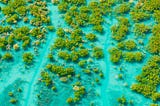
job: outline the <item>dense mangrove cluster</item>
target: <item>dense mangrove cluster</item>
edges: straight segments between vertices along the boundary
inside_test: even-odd
[[[159,20],[158,15],[160,10],[159,0],[149,0],[147,1],[139,0],[135,5],[125,2],[115,7],[116,15],[118,14],[122,16],[117,18],[118,22],[117,24],[112,26],[111,28],[112,34],[112,38],[116,41],[116,45],[113,42],[112,45],[115,45],[109,49],[110,56],[110,60],[118,65],[123,63],[122,59],[123,59],[127,62],[142,62],[145,57],[147,52],[151,55],[148,60],[148,62],[144,65],[142,69],[142,73],[136,77],[137,83],[131,85],[131,90],[132,90],[139,93],[144,95],[146,97],[151,98],[154,102],[158,102],[159,100],[159,92],[157,91],[159,83],[159,74],[160,68],[159,70],[160,65],[159,61],[160,55],[159,57],[160,52],[159,51],[160,49],[158,45],[159,45],[160,36],[158,28],[159,30]],[[128,105],[126,104],[126,100],[123,96],[122,98],[118,98],[118,102],[119,101],[121,105]],[[145,22],[152,19],[154,19],[154,25],[152,24],[149,25]],[[151,35],[149,38],[148,44],[144,43],[143,39],[147,39],[145,38]],[[132,31],[134,34],[134,38],[130,40],[128,36],[132,36],[131,33]],[[127,19],[125,16],[130,15],[131,19]],[[151,104],[151,106],[158,106],[158,104]],[[130,25],[132,22],[132,28]],[[124,75],[122,74],[121,74],[122,77]],[[120,77],[120,73],[119,76]]]
[[[47,8],[46,2],[45,1],[37,0],[33,2],[32,0],[27,0],[29,1],[23,0],[1,0],[0,3],[2,3],[1,11],[0,11],[3,17],[3,18],[0,22],[0,45],[1,53],[0,57],[1,61],[0,65],[6,62],[9,63],[16,61],[16,59],[20,58],[24,64],[24,68],[28,69],[28,65],[29,66],[33,67],[34,59],[38,57],[39,53],[39,48],[43,46],[44,43],[45,45],[45,41],[47,38],[46,34],[50,31],[54,31],[54,28],[48,15],[49,15],[49,11]],[[9,103],[19,105],[21,102],[17,96],[12,93],[14,92],[9,92],[8,94],[10,97]],[[8,105],[6,99],[4,104]],[[20,89],[18,89],[18,93],[19,92],[23,91]],[[14,54],[19,54],[17,58]],[[23,55],[20,55],[21,51]]]
[[[157,91],[157,85],[159,85],[160,84],[159,79],[159,75],[160,69],[159,71],[160,63],[160,57],[156,55],[153,56],[149,59],[147,64],[142,68],[142,73],[136,77],[136,78],[138,82],[138,84],[133,84],[131,87],[131,89],[135,91],[144,95],[144,96],[152,98],[153,101],[157,101],[160,97],[160,95]]]
[[[66,1],[64,0],[58,4],[58,8],[60,12],[64,15],[64,19],[68,25],[74,28],[82,27],[86,26],[90,26],[91,25],[93,30],[98,32],[103,33],[104,29],[102,25],[105,20],[103,19],[103,15],[104,16],[110,13],[112,8],[112,5],[114,5],[114,0],[112,0],[105,2],[106,1],[98,2],[89,2],[88,6],[87,4],[86,6],[86,0],[74,1]]]
[[[2,20],[0,28],[0,35],[1,33],[0,42],[0,47],[3,51],[7,51],[9,52],[14,50],[15,52],[22,50],[20,49],[27,50],[30,48],[34,48],[34,50],[36,53],[37,56],[38,54],[38,46],[41,46],[39,45],[45,42],[47,30],[49,31],[53,31],[54,29],[54,27],[50,25],[50,20],[48,16],[49,12],[49,11],[46,6],[46,3],[42,1],[37,1],[33,3],[32,1],[18,0],[12,0],[8,1],[0,1],[3,2],[5,6],[2,7],[2,12],[4,15],[4,20]],[[28,25],[23,26],[19,25],[18,21],[23,23],[24,20],[24,23],[34,25],[31,27],[26,26]],[[11,59],[11,57],[15,57],[8,54],[9,55],[4,55],[4,59]],[[24,62],[29,61],[26,63],[30,63],[29,60],[25,59],[24,60]],[[29,18],[32,16],[33,16],[33,18]],[[42,24],[45,24],[43,27]],[[22,57],[25,58],[24,56]]]
[[[112,46],[109,50],[110,56],[110,60],[114,63],[121,63],[120,61],[123,59],[128,62],[138,62],[142,61],[142,60],[144,56],[141,52],[140,53],[137,47],[137,43],[133,40],[131,39],[127,39],[127,35],[129,34],[129,28],[130,24],[128,19],[124,17],[122,17],[122,16],[117,18],[118,22],[118,24],[112,26],[111,29],[112,33],[112,37],[117,43],[117,45],[113,47]]]
[[[142,10],[145,14],[146,12],[150,13],[150,16],[153,16],[154,19],[156,24],[152,27],[152,31],[151,29],[152,34],[146,47],[148,52],[151,53],[151,57],[149,58],[147,64],[143,66],[142,71],[142,73],[136,77],[136,79],[138,83],[132,85],[131,88],[132,90],[144,95],[145,96],[150,98],[155,102],[159,101],[159,92],[157,91],[157,87],[160,83],[159,82],[159,76],[160,68],[159,70],[160,64],[160,55],[159,57],[160,52],[159,51],[160,49],[158,45],[160,45],[158,40],[160,40],[159,33],[159,25],[158,20],[159,20],[156,16],[158,13],[160,6],[158,3],[160,1],[156,0],[151,0],[149,1],[147,3],[147,1],[142,4],[144,5],[141,5],[142,9]],[[149,32],[146,30],[150,28],[146,26],[145,26],[142,24],[140,25],[144,27],[142,28],[141,29],[145,30],[140,32],[144,33]],[[141,10],[140,7],[139,10]],[[153,104],[152,104],[150,105],[155,105]]]
[[[91,78],[94,82],[99,84],[100,79],[104,76],[102,70],[97,67],[93,65],[97,62],[93,60],[98,60],[103,58],[104,56],[103,50],[100,46],[91,45],[90,44],[93,42],[95,42],[95,38],[98,40],[98,37],[95,37],[97,35],[91,34],[93,33],[85,34],[82,29],[79,28],[67,29],[71,31],[67,31],[63,28],[57,28],[56,33],[57,37],[54,40],[53,44],[50,48],[50,52],[47,57],[49,62],[44,70],[46,71],[41,73],[42,80],[44,81],[49,88],[55,88],[54,82],[52,77],[49,77],[53,75],[58,75],[60,81],[64,83],[68,84],[69,81],[72,81],[77,80],[76,84],[72,85],[74,94],[74,97],[67,97],[66,102],[71,104],[76,103],[78,103],[84,95],[86,95],[87,90],[85,86],[88,84],[84,83],[79,82],[85,80],[81,75],[86,74],[88,78]],[[75,68],[77,67],[81,68],[78,70]],[[89,48],[84,45],[89,45]],[[95,76],[93,78],[92,74],[93,75]],[[89,41],[89,42],[86,41],[90,40]]]
[[[153,13],[153,17],[155,20],[156,23],[158,23],[154,25],[151,31],[152,32],[152,36],[150,38],[148,43],[146,47],[148,52],[152,55],[151,56],[148,60],[148,62],[144,65],[142,69],[142,73],[136,77],[136,79],[138,83],[132,85],[131,88],[132,90],[144,95],[146,97],[150,98],[155,102],[159,101],[159,95],[160,95],[158,91],[157,92],[157,87],[160,83],[159,82],[159,76],[160,68],[159,70],[160,64],[160,55],[159,57],[160,52],[159,51],[160,49],[158,45],[160,45],[158,40],[160,40],[159,33],[159,26],[157,18],[156,19],[155,14],[157,14],[157,11],[159,11],[158,4],[157,5],[153,5],[147,6],[147,2],[145,2],[143,6],[143,8],[148,8],[147,10],[144,10],[144,12],[149,12],[154,11],[155,13]],[[149,9],[151,7],[154,9]],[[151,104],[151,106],[153,105],[154,106],[154,104]],[[144,28],[147,29],[147,28],[148,27]]]

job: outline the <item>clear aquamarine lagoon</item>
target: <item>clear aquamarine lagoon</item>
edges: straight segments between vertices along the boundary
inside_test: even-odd
[[[38,47],[34,47],[32,42],[30,47],[26,50],[22,49],[22,42],[16,41],[20,46],[20,50],[16,51],[12,48],[9,50],[4,50],[0,49],[0,55],[2,56],[9,51],[13,56],[13,60],[9,61],[4,61],[1,57],[0,64],[0,106],[151,106],[152,103],[155,103],[149,97],[145,97],[144,95],[131,90],[131,86],[137,82],[136,77],[142,73],[142,69],[152,55],[144,48],[148,43],[152,33],[146,33],[146,38],[141,38],[135,37],[134,29],[135,23],[132,19],[130,14],[128,13],[121,15],[115,15],[114,12],[111,14],[107,13],[103,17],[104,21],[102,24],[104,32],[100,33],[92,29],[93,28],[92,24],[84,27],[80,27],[84,34],[92,33],[97,36],[97,40],[94,42],[89,41],[83,36],[85,42],[83,46],[88,49],[90,57],[84,58],[80,58],[80,60],[84,59],[88,62],[87,69],[91,69],[93,67],[100,69],[105,77],[101,78],[98,74],[91,72],[93,74],[87,74],[83,72],[81,67],[77,63],[63,60],[58,57],[58,53],[62,49],[55,49],[51,52],[51,46],[54,45],[55,40],[57,37],[56,31],[58,28],[69,29],[73,30],[73,28],[65,22],[64,17],[64,13],[61,13],[58,9],[58,4],[54,5],[51,1],[43,0],[39,0],[46,2],[47,8],[50,11],[48,15],[51,19],[51,23],[54,27],[55,31],[47,31],[45,35],[46,37]],[[128,62],[123,59],[117,64],[113,63],[110,59],[109,49],[117,45],[117,41],[112,38],[112,34],[111,27],[118,24],[117,16],[122,16],[128,19],[130,24],[129,31],[126,36],[125,40],[128,40],[132,39],[137,45],[138,49],[134,50],[145,54],[144,59],[140,62]],[[74,67],[75,75],[70,78],[68,78],[67,82],[62,82],[60,77],[55,73],[49,72],[54,85],[56,88],[55,92],[51,87],[47,87],[43,81],[42,82],[41,72],[46,70],[45,66],[50,63],[67,67]],[[72,85],[79,81],[85,88],[85,94],[81,96],[79,101],[71,104],[66,102],[68,97],[74,97],[74,86]],[[37,27],[32,25],[29,22],[24,24],[23,20],[19,20],[17,24],[9,24],[5,21],[4,23],[0,22],[0,26],[6,26],[10,25],[12,28],[16,28],[26,26],[31,29]],[[103,48],[104,57],[100,59],[96,59],[92,54],[92,45],[94,45]],[[34,62],[30,65],[26,65],[24,62],[22,57],[25,52],[30,52],[34,54]],[[152,28],[156,23],[153,18],[136,23],[144,23]],[[123,96],[126,98],[127,103],[120,104],[117,99]],[[55,61],[51,62],[47,57],[49,53],[53,54]],[[112,10],[117,7],[123,3],[130,3],[124,0],[125,2],[114,4]],[[1,8],[0,15],[0,20],[3,20],[5,16]],[[132,9],[138,2],[138,0],[134,0],[130,7]],[[11,104],[10,100],[13,98],[16,98],[16,102]],[[0,8],[7,6],[0,1]],[[154,106],[159,106],[160,102],[156,101]],[[97,0],[88,0],[87,3],[88,4]],[[33,17],[30,13],[26,16],[32,19]],[[143,45],[139,44],[139,40],[142,40],[144,44]],[[81,78],[76,78],[77,74],[80,74]],[[41,26],[46,28],[46,23]],[[32,37],[32,41],[36,41],[36,39]],[[13,95],[9,95],[9,91],[13,93]],[[0,38],[4,35],[0,33]],[[119,78],[121,74],[124,78]],[[99,78],[98,82],[96,82],[96,78]],[[34,2],[39,1],[37,0],[31,0]],[[158,86],[156,91],[159,92]],[[70,36],[67,32],[66,36]],[[91,59],[94,62],[90,62]]]

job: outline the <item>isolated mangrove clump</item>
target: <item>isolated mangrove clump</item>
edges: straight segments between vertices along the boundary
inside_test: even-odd
[[[103,49],[99,47],[94,47],[93,50],[93,56],[97,59],[103,58],[104,56]]]
[[[5,53],[2,57],[3,60],[7,60],[8,61],[13,59],[13,57],[11,53],[7,52],[8,53]]]
[[[111,62],[116,63],[120,62],[120,60],[122,56],[122,51],[117,48],[114,47],[109,49],[110,57]]]
[[[28,52],[27,52],[23,54],[23,60],[26,64],[30,64],[33,63],[34,55],[32,53]]]
[[[55,30],[54,26],[47,26],[47,29],[50,31],[54,31]]]
[[[51,61],[55,60],[54,59],[53,55],[51,54],[53,53],[49,53],[47,56],[47,58]]]
[[[45,83],[46,86],[50,86],[54,83],[53,82],[48,72],[41,71],[43,72],[41,72],[42,82],[46,82]]]
[[[117,102],[118,101],[120,105],[126,105],[127,104],[127,100],[126,100],[125,96],[124,96],[117,98]]]
[[[86,66],[87,62],[86,60],[82,60],[78,62],[78,64],[79,66],[84,68]]]
[[[14,50],[19,50],[19,45],[18,44],[14,44],[13,46]]]
[[[13,98],[9,100],[10,103],[15,104],[18,102],[17,99]]]

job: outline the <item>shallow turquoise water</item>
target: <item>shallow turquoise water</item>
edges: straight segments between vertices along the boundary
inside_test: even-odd
[[[40,77],[40,73],[43,68],[48,62],[46,56],[50,51],[50,47],[53,43],[56,36],[55,32],[48,32],[46,41],[39,50],[39,56],[35,60],[34,65],[27,69],[25,69],[21,58],[19,58],[24,51],[22,50],[17,52],[11,51],[13,53],[15,58],[13,62],[10,63],[6,62],[0,62],[0,87],[1,85],[0,92],[0,106],[13,106],[9,102],[8,91],[15,91],[19,86],[23,89],[22,93],[15,95],[18,97],[19,103],[15,106],[48,106],[46,105],[53,106],[66,106],[66,100],[68,96],[73,96],[72,89],[72,87],[68,84],[61,83],[58,78],[54,78],[54,81],[59,92],[53,92],[42,85],[38,80]],[[119,106],[116,99],[122,95],[125,95],[127,98],[127,100],[133,100],[135,106],[148,106],[151,101],[143,96],[131,91],[130,89],[130,85],[135,82],[135,78],[141,71],[143,65],[146,61],[145,59],[141,64],[137,63],[132,64],[130,63],[123,63],[122,66],[125,70],[124,69],[125,80],[119,80],[114,77],[120,73],[116,66],[110,62],[109,57],[108,48],[112,46],[113,39],[111,37],[110,27],[117,22],[117,20],[109,16],[105,17],[105,19],[109,23],[104,23],[105,33],[103,36],[94,32],[98,35],[99,39],[95,44],[99,46],[104,48],[105,58],[96,62],[95,66],[100,67],[104,73],[105,77],[100,85],[95,84],[93,87],[90,82],[93,78],[83,74],[81,82],[85,85],[89,92],[76,106],[89,106],[91,102],[96,106]],[[68,28],[58,11],[57,6],[53,6],[52,4],[48,4],[48,7],[51,11],[50,16],[52,20],[53,25],[57,28],[60,26],[64,28]],[[41,92],[43,100],[37,102],[36,95]],[[86,33],[93,32],[90,27],[82,29]],[[81,69],[72,63],[65,63],[69,65],[67,66],[71,66],[76,67],[77,71]],[[133,38],[134,35],[131,33],[127,38]],[[145,39],[145,43],[147,43],[149,36]],[[152,24],[152,20],[145,23]],[[34,52],[33,47],[28,50]],[[128,86],[123,86],[127,82]],[[21,23],[20,25],[22,26],[25,24]],[[0,14],[1,20],[3,18]],[[60,60],[61,63],[65,61]],[[90,49],[89,45],[86,46]],[[146,57],[149,57],[148,53]],[[0,52],[3,54],[3,51]]]

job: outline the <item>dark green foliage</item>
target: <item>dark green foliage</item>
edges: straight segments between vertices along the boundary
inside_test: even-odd
[[[3,8],[2,9],[3,14],[7,15],[8,17],[9,15],[14,13],[14,8],[12,7],[7,6]]]
[[[153,16],[156,22],[159,23],[160,23],[160,16],[159,18],[160,14],[160,10],[155,10]]]
[[[24,16],[25,15],[27,10],[25,6],[26,2],[23,0],[12,0],[8,1],[8,3],[6,7],[5,5],[2,9],[2,13],[7,16],[6,22],[10,24],[16,24],[19,18],[20,17],[16,14],[14,13],[18,13],[19,15],[23,15]],[[8,17],[9,16],[11,17]]]
[[[19,101],[18,100],[14,98],[13,98],[9,100],[10,103],[15,104]]]
[[[130,12],[131,17],[133,21],[138,22],[149,19],[150,17],[150,15],[144,12],[138,11],[134,11]]]
[[[124,54],[123,52],[123,57],[125,61],[130,62],[138,62],[142,61],[143,57],[144,57],[142,53],[140,52],[125,52]]]
[[[82,5],[86,3],[86,0],[65,0],[66,3],[73,5]]]
[[[144,95],[144,96],[148,97],[152,95],[153,94],[151,93],[155,91],[154,87],[148,85],[142,84],[133,84],[131,88],[133,90]]]
[[[54,26],[47,26],[47,29],[50,31],[54,31],[55,30]]]
[[[107,3],[101,4],[97,2],[91,2],[90,1],[89,6],[81,5],[83,6],[78,7],[77,4],[79,4],[79,2],[75,1],[76,5],[72,5],[71,4],[70,10],[69,8],[67,12],[66,10],[65,8],[66,8],[67,8],[64,4],[69,2],[70,4],[69,0],[68,2],[63,3],[59,6],[59,10],[65,12],[66,12],[64,19],[65,19],[66,23],[70,25],[70,26],[74,28],[87,26],[88,25],[93,25],[93,30],[94,30],[101,33],[104,31],[102,25],[103,21],[104,21],[102,17],[106,12],[110,11],[110,7]],[[64,7],[65,10],[62,9],[61,8],[61,7],[65,6]],[[84,3],[83,1],[82,5]]]
[[[54,42],[53,48],[54,48],[61,49],[59,48],[63,49],[65,46],[65,40],[61,38],[56,38]]]
[[[116,48],[110,48],[109,50],[110,56],[110,58],[111,62],[116,63],[120,62],[120,60],[122,56],[122,51]]]
[[[147,34],[150,30],[150,27],[142,23],[143,24],[140,23],[136,23],[134,29],[135,34],[136,36],[140,36],[144,37],[146,33]]]
[[[0,48],[4,50],[6,50],[7,40],[4,36],[3,38],[0,38]]]
[[[77,62],[79,59],[79,53],[75,51],[72,51],[71,54],[71,59],[73,62]]]
[[[152,34],[154,34],[150,37],[149,42],[147,47],[149,52],[152,53],[156,54],[160,53],[160,45],[159,47],[160,43],[159,40],[160,42],[160,29],[159,31],[160,27],[160,24],[158,24],[154,26],[152,30]]]
[[[86,49],[80,49],[78,52],[80,57],[87,57],[89,55],[89,51]]]
[[[89,69],[86,69],[82,70],[82,71],[87,74],[91,74],[91,70]]]
[[[67,61],[71,60],[71,56],[68,52],[64,51],[59,51],[58,54],[59,57]]]
[[[103,49],[99,47],[94,47],[93,50],[93,56],[97,59],[103,58],[104,56]]]
[[[150,106],[158,106],[158,104],[150,104]]]
[[[149,39],[148,47],[147,45],[147,47],[149,52],[152,53],[156,54],[160,53],[160,34],[153,36]]]
[[[117,7],[115,9],[115,13],[119,14],[123,14],[129,12],[130,10],[130,4],[128,3],[124,3],[122,4],[121,4]]]
[[[128,50],[132,50],[136,48],[136,43],[132,40],[129,40],[125,41],[125,48]]]
[[[13,31],[14,36],[15,34],[15,39],[18,40],[22,40],[24,36],[28,35],[30,30],[27,26],[23,26],[23,27],[18,28]]]
[[[27,7],[23,6],[21,6],[17,8],[16,11],[19,15],[24,16],[25,16],[27,11]]]
[[[11,53],[5,53],[2,57],[3,60],[7,60],[8,61],[13,59],[13,57]]]
[[[126,25],[120,24],[119,25],[115,25],[111,27],[112,34],[112,38],[118,41],[123,40],[126,36],[128,32],[128,27]]]
[[[160,1],[158,0],[150,0],[148,1],[144,1],[144,3],[142,9],[146,11],[153,12],[155,10],[159,10],[160,5]]]
[[[65,33],[63,29],[64,28],[58,28],[56,32],[56,34],[60,37],[64,37]]]
[[[74,75],[74,69],[70,67],[66,68],[62,67],[64,66],[53,65],[55,64],[51,65],[53,64],[49,64],[45,67],[52,72],[56,73],[57,74],[59,75],[57,76],[64,77],[62,76]]]
[[[125,97],[123,96],[119,98],[117,98],[117,100],[120,104],[121,105],[126,105],[127,103],[127,101]]]
[[[52,80],[48,72],[41,71],[43,72],[41,72],[42,82],[45,82],[46,86],[49,86],[53,84]]]
[[[23,54],[23,61],[27,64],[32,64],[33,63],[34,55],[32,53],[28,52],[27,52]]]
[[[68,4],[66,2],[62,2],[58,4],[58,8],[60,12],[66,12],[68,8]]]
[[[81,98],[85,95],[86,91],[84,86],[82,86],[80,82],[76,82],[73,86],[74,92],[74,97],[72,97],[74,98],[70,97],[65,101],[68,103],[75,103],[79,101],[80,101]]]
[[[159,31],[160,27],[160,24],[155,24],[153,27],[152,32],[153,36],[154,34],[155,36],[160,34],[160,29]]]
[[[118,22],[121,26],[121,24],[128,26],[130,26],[130,24],[128,18],[127,18],[120,16],[121,17],[117,17]]]
[[[78,64],[79,66],[84,68],[86,66],[87,62],[86,60],[81,60],[81,62],[80,60]]]
[[[69,103],[69,104],[74,102],[73,98],[69,97],[70,98],[67,98],[66,102]]]
[[[10,24],[16,24],[18,20],[18,15],[16,14],[12,15],[11,17],[7,18],[6,22]]]
[[[9,6],[16,8],[17,8],[26,4],[25,0],[12,0],[10,1],[9,2]]]
[[[131,89],[141,94],[142,94],[147,97],[152,98],[153,101],[158,101],[156,100],[160,99],[160,94],[158,93],[156,87],[157,89],[157,87],[160,83],[160,76],[159,78],[160,70],[159,71],[160,63],[160,57],[157,55],[155,55],[150,58],[145,66],[143,66],[142,71],[142,73],[136,77],[136,78],[138,82],[137,84],[133,84],[131,87]]]
[[[47,8],[47,6],[45,2],[41,1],[36,1],[36,2],[29,5],[29,9],[30,15],[31,13],[34,17],[30,20],[30,24],[36,26],[42,26],[40,25],[45,24],[49,25],[51,21],[50,17],[48,17],[49,11]]]
[[[104,29],[103,29],[102,25],[96,25],[93,27],[93,31],[94,30],[98,32],[103,33]]]
[[[40,27],[35,27],[37,28],[33,28],[30,32],[30,34],[34,37],[38,39],[40,39],[44,38],[44,31],[43,33]]]
[[[117,46],[119,49],[126,50],[134,50],[136,47],[136,43],[132,40],[124,40],[126,41],[122,41],[117,44]]]
[[[55,60],[54,59],[52,54],[50,54],[52,53],[48,54],[47,58],[51,61]]]
[[[86,38],[90,41],[95,41],[97,38],[95,34],[91,33],[87,34],[86,33]]]
[[[1,0],[0,2],[4,4],[7,4],[8,2],[8,0]]]
[[[0,34],[8,32],[11,32],[13,29],[12,30],[11,26],[0,26]]]

